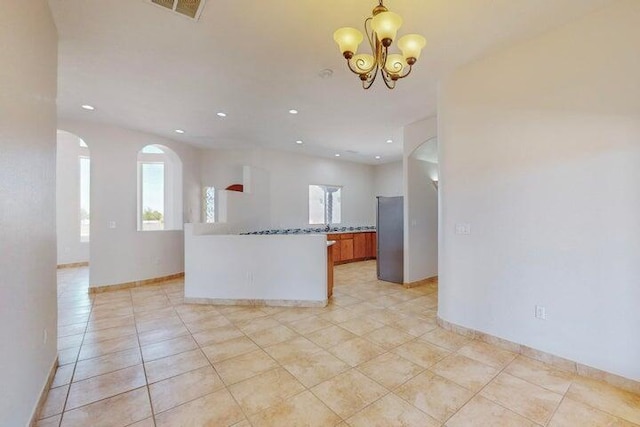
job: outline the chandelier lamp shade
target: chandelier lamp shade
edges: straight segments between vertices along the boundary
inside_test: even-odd
[[[364,23],[365,32],[371,49],[371,53],[357,53],[359,46],[365,38],[359,30],[349,27],[339,28],[334,34],[334,38],[351,71],[359,76],[364,89],[369,89],[379,73],[388,88],[393,90],[397,81],[408,76],[426,44],[425,38],[417,34],[406,34],[397,41],[397,46],[401,53],[393,53],[389,51],[403,22],[399,14],[389,11],[383,4],[383,0],[379,0],[379,4],[373,9],[372,16],[367,18]]]

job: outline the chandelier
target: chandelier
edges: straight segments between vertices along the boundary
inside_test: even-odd
[[[425,38],[417,34],[408,34],[399,39],[397,45],[403,54],[389,53],[389,49],[403,20],[398,14],[389,11],[383,4],[383,0],[379,0],[379,4],[373,9],[372,16],[367,18],[364,23],[364,28],[373,54],[361,53],[357,55],[357,50],[364,37],[361,32],[354,28],[346,27],[338,29],[334,34],[334,39],[339,46],[340,51],[347,61],[348,68],[360,78],[364,89],[369,89],[375,80],[379,72],[389,90],[395,87],[397,80],[407,77],[410,73],[422,50],[426,44]]]

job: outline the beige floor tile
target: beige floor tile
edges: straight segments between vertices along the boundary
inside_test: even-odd
[[[322,348],[327,349],[343,342],[357,337],[358,336],[338,326],[331,326],[306,335],[306,337]]]
[[[407,317],[407,318],[397,322],[392,323],[390,326],[392,326],[415,337],[421,336],[422,335],[437,328],[437,324],[435,318],[431,319],[427,319],[422,317]]]
[[[249,416],[285,400],[290,397],[299,393],[306,388],[293,376],[285,370],[281,368],[276,368],[230,386],[229,390],[241,407],[245,413]]]
[[[139,341],[141,346],[148,345],[154,343],[171,339],[186,335],[190,333],[184,325],[177,325],[145,332],[138,335]]]
[[[245,336],[240,337],[202,347],[202,350],[206,356],[212,363],[216,362],[220,362],[230,358],[256,350],[259,348],[255,343]]]
[[[84,344],[81,348],[79,356],[79,360],[84,360],[101,356],[108,354],[139,347],[137,336],[129,336],[123,337],[115,338],[91,344]]]
[[[84,338],[84,344],[91,344],[115,338],[120,338],[130,336],[137,334],[137,332],[133,322],[130,324],[110,328],[106,328],[87,332]]]
[[[318,398],[308,391],[303,392],[249,418],[251,422],[255,427],[277,427],[292,426],[323,427],[334,426],[340,422],[340,418],[333,412]]]
[[[248,320],[258,319],[267,317],[269,315],[263,311],[258,307],[242,307],[241,309],[230,312],[224,314],[226,318],[235,324],[246,322]]]
[[[59,427],[62,416],[63,415],[59,414],[54,416],[43,419],[36,421],[35,426],[36,427]]]
[[[537,423],[542,425],[546,424],[562,399],[562,395],[550,391],[538,386],[525,381],[503,372],[501,373],[481,391],[481,395]]]
[[[289,308],[289,309],[278,311],[277,313],[273,314],[273,318],[281,322],[285,323],[289,323],[304,319],[315,315],[314,312],[306,308]]]
[[[411,379],[396,389],[394,393],[440,422],[444,422],[456,412],[461,407],[474,396],[474,392],[464,388],[445,378],[439,376],[429,371],[426,371]]]
[[[90,321],[87,325],[87,332],[92,332],[104,329],[127,326],[135,326],[135,320],[133,315],[129,315],[131,316],[126,316],[115,318],[96,321]]]
[[[225,388],[201,397],[157,415],[155,418],[157,427],[177,427],[182,426],[186,427],[197,426],[230,426],[244,419],[244,414],[229,392]]]
[[[328,349],[329,352],[353,367],[370,360],[383,353],[387,350],[364,338],[356,337],[356,338],[346,341]]]
[[[439,327],[421,336],[420,339],[452,351],[456,351],[471,341],[469,338],[456,334]]]
[[[61,366],[73,363],[75,363],[78,357],[80,347],[75,347],[77,348],[72,348],[63,350],[58,352],[58,364]]]
[[[210,329],[233,325],[230,321],[223,316],[217,313],[207,313],[201,318],[189,321],[185,320],[185,324],[191,333],[195,333]]]
[[[566,393],[571,384],[573,378],[572,374],[556,369],[552,366],[524,356],[518,356],[504,371],[514,376],[525,380],[531,383],[536,384],[551,391],[562,394]]]
[[[252,427],[250,423],[250,422],[245,419],[246,420],[241,421],[238,423],[233,424],[231,427]]]
[[[371,332],[384,326],[384,324],[376,321],[365,316],[360,316],[338,324],[341,327],[359,336],[362,336]]]
[[[138,333],[142,333],[158,329],[166,328],[183,325],[182,320],[175,313],[174,315],[161,317],[147,320],[142,320],[136,315],[136,325]]]
[[[625,420],[636,424],[640,424],[640,395],[621,390],[604,383],[580,377],[576,377],[573,383],[567,392],[566,397],[570,398],[609,413]]]
[[[267,329],[274,328],[281,326],[281,323],[272,317],[270,316],[255,319],[251,319],[240,322],[236,322],[235,325],[239,329],[244,333],[248,335]]]
[[[173,307],[166,307],[160,309],[149,311],[137,313],[135,315],[135,319],[138,324],[156,319],[171,319],[172,322],[175,322],[178,315],[177,310]]]
[[[303,357],[320,351],[323,349],[304,337],[300,336],[291,340],[271,346],[265,348],[264,350],[275,359],[282,364],[284,364],[299,357]]]
[[[126,426],[151,416],[151,408],[146,387],[142,387],[137,389],[69,411],[65,412],[63,416],[61,427],[83,427],[87,426],[98,427],[113,427]]]
[[[198,346],[194,339],[190,335],[168,340],[145,346],[141,348],[143,358],[145,362],[154,360],[172,355],[191,350],[196,349]]]
[[[285,324],[290,328],[297,332],[297,333],[306,335],[319,330],[327,327],[332,326],[332,323],[326,320],[320,318],[314,315],[309,317]]]
[[[485,427],[489,426],[512,427],[537,427],[536,424],[513,412],[480,396],[476,396],[468,403],[464,406],[452,417],[445,424],[446,427]]]
[[[564,398],[548,425],[550,427],[572,427],[576,426],[583,427],[635,427],[636,425],[613,416],[604,412],[568,398]]]
[[[318,315],[318,317],[324,320],[334,323],[341,323],[352,319],[358,317],[358,314],[351,311],[347,309],[338,307],[325,313]]]
[[[485,343],[480,341],[475,340],[464,346],[458,350],[458,354],[460,354],[485,364],[496,368],[501,369],[506,366],[516,358],[516,354]]]
[[[473,391],[478,391],[494,378],[500,372],[495,368],[457,354],[453,354],[444,359],[429,369],[437,374]]]
[[[130,425],[127,427],[155,427],[155,423],[152,417],[151,418],[147,418]]]
[[[279,365],[263,350],[259,349],[215,364],[214,365],[217,371],[227,385],[234,384],[274,368]]]
[[[394,353],[385,353],[373,359],[358,366],[357,369],[364,374],[390,390],[394,389],[407,381],[426,369]]]
[[[70,383],[74,371],[75,365],[73,364],[67,364],[69,365],[58,366],[52,383],[51,388],[59,387]]]
[[[149,385],[149,392],[151,396],[152,407],[155,415],[189,401],[214,392],[224,387],[224,385],[216,372],[211,366],[207,366]]]
[[[87,327],[87,322],[80,322],[82,323],[73,324],[65,326],[58,327],[58,338],[62,337],[84,333]]]
[[[83,380],[115,371],[140,364],[143,362],[138,348],[132,349],[95,358],[79,361],[76,365],[73,380],[75,382]]]
[[[387,350],[394,348],[414,339],[414,336],[392,327],[388,326],[382,327],[365,335],[366,339],[373,342],[383,348]]]
[[[144,363],[148,383],[150,384],[203,367],[211,365],[200,349],[190,351]]]
[[[439,427],[440,423],[422,412],[392,393],[390,393],[373,403],[347,420],[349,425],[355,427],[386,427],[390,426],[405,427]]]
[[[307,387],[311,387],[329,379],[337,375],[350,369],[350,366],[325,350],[295,358],[283,364],[283,367],[296,377],[299,381]]]
[[[84,334],[80,333],[80,334],[65,336],[67,337],[58,337],[57,344],[57,350],[63,350],[69,348],[77,347],[81,345],[83,340]]]
[[[72,383],[69,391],[69,395],[67,400],[66,409],[72,409],[128,391],[146,385],[144,370],[141,364],[135,366]]]
[[[416,339],[393,349],[393,352],[408,360],[425,368],[428,368],[449,355],[448,351],[444,349]]]
[[[62,413],[65,405],[69,388],[69,385],[59,387],[50,389],[48,392],[48,394],[43,406],[38,416],[39,419],[47,418]]]
[[[240,337],[244,335],[239,329],[232,325],[206,330],[193,334],[193,337],[200,346],[205,346],[209,344],[222,342],[231,339]]]
[[[247,334],[254,342],[260,346],[264,347],[290,340],[298,336],[296,332],[289,328],[283,325],[279,325],[274,327],[253,332]]]
[[[388,393],[388,390],[356,370],[352,369],[320,384],[312,388],[311,391],[339,416],[345,419],[359,411],[371,403]]]

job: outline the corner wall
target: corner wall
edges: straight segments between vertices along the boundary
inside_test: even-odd
[[[439,100],[440,181],[442,223],[440,271],[439,314],[444,320],[509,340],[635,380],[640,380],[640,309],[640,132],[640,59],[637,46],[640,35],[640,3],[633,0],[622,0],[558,29],[464,67],[442,85]],[[455,235],[456,223],[471,224],[471,235]],[[535,305],[546,307],[546,320],[535,318]]]
[[[56,300],[55,177],[57,59],[57,34],[47,2],[43,0],[3,2],[0,17],[0,55],[3,65],[0,70],[0,335],[2,342],[0,361],[2,384],[0,388],[0,426],[26,426],[34,414],[38,400],[56,358],[57,313]]]
[[[139,150],[150,144],[159,144],[169,147],[180,157],[183,167],[183,222],[198,222],[200,218],[199,149],[150,134],[90,122],[64,121],[59,124],[59,128],[77,135],[88,144],[91,155],[91,223],[90,286],[103,286],[166,276],[184,271],[184,243],[182,230],[152,231],[137,231],[137,155]],[[117,225],[114,229],[107,227],[112,220]]]
[[[403,148],[404,186],[404,283],[411,283],[438,275],[438,195],[425,174],[423,162],[410,157],[416,148],[437,135],[437,118],[431,117],[404,127]]]

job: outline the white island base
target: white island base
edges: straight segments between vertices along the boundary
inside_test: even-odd
[[[185,224],[185,302],[190,303],[225,305],[321,307],[327,306],[328,296],[327,240],[324,234],[292,235],[233,235],[199,234],[198,224]]]

